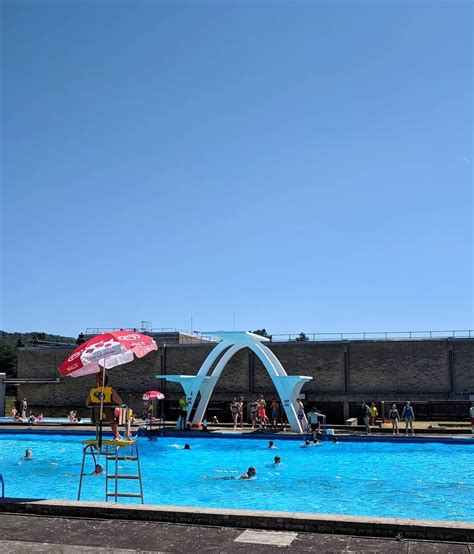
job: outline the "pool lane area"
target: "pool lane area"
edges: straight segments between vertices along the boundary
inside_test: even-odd
[[[474,450],[472,443],[450,444],[414,442],[357,442],[341,441],[336,444],[326,443],[301,449],[302,441],[273,439],[278,449],[268,449],[268,439],[243,439],[235,440],[222,438],[156,437],[139,439],[143,483],[146,505],[191,507],[204,509],[265,510],[279,512],[329,514],[383,518],[407,518],[461,522],[474,522]],[[82,457],[82,437],[69,435],[0,433],[0,470],[5,480],[5,495],[9,497],[75,500]],[[92,501],[104,501],[105,479],[103,475],[85,477],[83,498]],[[241,481],[237,478],[252,465],[258,470],[255,479]],[[27,447],[33,451],[33,460],[20,460]],[[274,464],[274,456],[281,457],[281,464]],[[191,450],[183,450],[185,442],[190,444]]]

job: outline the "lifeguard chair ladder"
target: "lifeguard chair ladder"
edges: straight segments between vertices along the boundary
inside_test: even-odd
[[[99,454],[99,440],[85,440],[83,443],[83,453],[78,496],[77,500],[81,500],[83,477],[91,474],[84,471],[85,464],[87,456],[92,457],[95,466],[101,456],[105,457],[106,462],[105,467],[106,486],[105,487],[105,499],[107,503],[111,497],[117,503],[119,498],[140,498],[142,505],[144,502],[138,446],[135,441],[125,440],[102,440],[102,443]],[[137,480],[139,483],[139,492],[123,492],[119,490],[119,480]],[[136,465],[136,473],[120,473],[119,461],[124,462],[134,462]],[[127,448],[130,448],[129,454],[123,450]],[[114,483],[112,489],[109,487],[110,482]]]

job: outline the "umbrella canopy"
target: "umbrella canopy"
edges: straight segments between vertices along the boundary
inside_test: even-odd
[[[134,355],[139,358],[158,348],[155,341],[151,337],[135,332],[124,330],[108,333],[106,333],[96,336],[77,347],[61,365],[59,369],[61,375],[64,376],[78,377],[100,372],[102,368],[109,369],[129,362],[134,359]]]
[[[161,400],[165,398],[164,394],[158,391],[148,391],[143,394],[142,398],[144,401]]]

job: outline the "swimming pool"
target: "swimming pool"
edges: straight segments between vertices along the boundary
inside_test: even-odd
[[[301,442],[290,440],[274,440],[278,450],[268,450],[268,440],[230,439],[186,439],[192,450],[183,450],[184,438],[143,439],[139,441],[145,499],[146,504],[174,505],[215,508],[288,511],[317,513],[446,520],[474,522],[474,446],[468,445],[385,443],[324,443],[319,447],[300,448]],[[82,452],[81,438],[61,435],[26,435],[0,434],[0,471],[4,477],[7,497],[76,499]],[[86,476],[82,495],[84,500],[104,500],[105,476]],[[257,468],[256,480],[246,481],[228,478],[239,475],[252,465]],[[26,448],[32,448],[34,460],[18,463]],[[276,468],[272,463],[275,455],[282,457],[282,465]],[[125,482],[123,486],[132,488],[137,482]]]

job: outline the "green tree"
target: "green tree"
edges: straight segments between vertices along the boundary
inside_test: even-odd
[[[252,331],[252,333],[268,338],[271,342],[272,338],[272,335],[268,334],[268,333],[265,328],[261,328],[263,329],[259,329]]]
[[[309,337],[306,336],[304,332],[301,332],[297,338],[296,337],[295,341],[300,342],[305,342],[309,341]]]
[[[17,356],[16,349],[9,345],[2,344],[0,347],[0,372],[4,373],[8,376],[16,376],[17,364]]]

